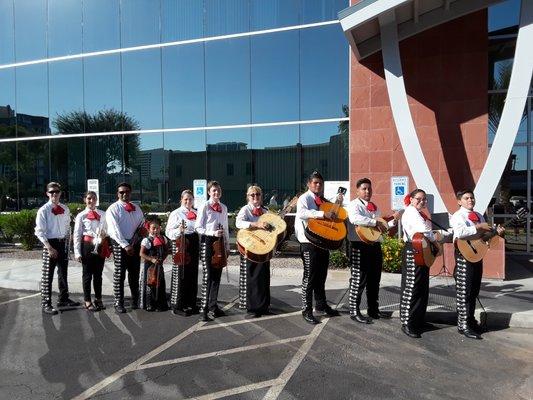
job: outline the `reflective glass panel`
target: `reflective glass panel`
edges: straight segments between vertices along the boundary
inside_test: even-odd
[[[162,103],[161,80],[161,54],[160,49],[153,49],[122,54],[123,111],[139,123],[141,129],[156,129],[162,127]]]
[[[69,0],[48,0],[48,56],[52,57],[65,55],[78,54],[82,52],[82,2]]]
[[[491,39],[489,42],[489,90],[500,90],[507,89],[509,85],[512,69],[516,44],[516,38],[510,39]]]
[[[85,152],[86,138],[69,138],[67,139],[58,139],[50,141],[50,160],[51,180],[58,182],[62,185],[62,199],[67,202],[72,203],[80,203],[81,208],[82,198],[84,193],[87,189],[86,181]]]
[[[230,40],[218,41],[206,43],[206,55],[205,60],[206,66],[207,126],[246,123],[250,123],[250,41],[248,37]]]
[[[15,3],[15,34],[16,62],[46,58],[47,56],[47,41],[46,36],[47,14],[47,2],[43,0],[17,0]]]
[[[158,43],[160,42],[160,0],[130,0],[120,2],[121,8],[120,12],[121,18],[121,31],[122,47],[128,47],[135,46]]]
[[[82,64],[82,60],[73,60],[49,63],[49,108],[52,133],[84,133],[84,121],[80,114],[83,112],[83,93]]]
[[[169,195],[171,202],[170,208],[175,209],[179,204],[181,192],[186,189],[193,189],[193,179],[207,179],[206,162],[206,135],[204,131],[193,132],[165,133],[164,138],[164,147],[168,154]]]
[[[203,37],[204,13],[204,2],[201,0],[181,0],[178,2],[175,0],[161,0],[161,13],[162,35],[162,42],[169,42]]]
[[[17,114],[17,131],[19,136],[48,135],[50,132],[50,127],[48,115],[48,88],[47,65],[37,65],[25,66],[16,69],[16,78],[17,82],[16,86],[17,100],[16,110]]]
[[[0,212],[9,211],[13,211],[18,208],[17,177],[16,143],[0,143]],[[0,138],[6,137],[6,127],[0,124]]]
[[[348,156],[349,152],[348,133],[348,128],[346,124],[340,123],[326,123],[322,124],[301,125],[300,130],[300,137],[302,146],[303,170],[303,174],[302,178],[309,175],[315,169],[321,172],[325,180],[348,180]]]
[[[119,0],[93,0],[89,1],[83,1],[83,46],[84,52],[90,52],[102,50],[115,49],[120,47],[120,19]]]
[[[149,205],[152,211],[163,211],[167,200],[168,170],[168,153],[163,146],[163,134],[144,134],[138,135],[138,147],[131,172],[131,182],[134,188],[135,200],[139,200],[143,204]]]
[[[204,75],[204,43],[181,46],[176,46],[162,49],[163,75],[163,96],[164,128],[184,127],[205,126],[205,98]]]
[[[205,37],[217,36],[235,33],[248,32],[250,29],[250,23],[249,0],[205,0]]]
[[[119,112],[122,108],[121,95],[121,84],[120,55],[109,55],[105,56],[90,57],[83,60],[84,74],[84,97],[85,110],[90,114],[109,109],[113,109]]]
[[[493,5],[488,8],[488,29],[491,34],[496,34],[501,33],[503,34],[512,32],[507,28],[516,26],[519,24],[521,0],[508,0],[501,3]],[[512,31],[517,31],[513,29]]]
[[[302,21],[304,24],[316,22],[329,21],[338,19],[338,12],[349,7],[349,0],[302,0],[302,12],[303,16]]]
[[[13,0],[0,0],[0,38],[2,38],[0,41],[0,64],[5,64],[15,62],[14,33],[13,4]]]
[[[348,105],[348,68],[349,64],[348,57],[348,46],[340,26],[335,25],[301,30],[301,80],[301,105],[301,120],[307,119],[343,117],[342,105]]]
[[[0,138],[16,137],[16,132],[15,85],[15,68],[12,69],[0,70],[0,94]]]
[[[490,145],[493,142],[499,125],[505,101],[507,95],[504,93],[497,93],[495,94],[490,94],[489,97],[488,129],[488,139]],[[524,109],[524,111],[515,140],[515,143],[524,143],[528,141],[527,132],[527,115]]]
[[[289,26],[300,25],[300,6],[301,0],[274,0],[270,1],[258,0],[251,0],[251,30],[254,31]]]
[[[229,129],[231,130],[207,131],[208,174],[208,180],[216,180],[222,185],[223,193],[222,202],[227,205],[229,211],[233,211],[242,206],[245,199],[245,194],[247,187],[252,181],[252,153],[250,149],[251,145],[251,129]]]
[[[45,186],[50,180],[50,165],[49,140],[37,140],[25,142],[17,142],[17,152],[18,164],[17,162],[20,203],[20,208],[35,208],[49,201],[45,196]]]
[[[252,123],[299,120],[299,33],[295,31],[290,31],[257,36],[251,38],[251,56],[252,70],[251,74],[252,84]]]

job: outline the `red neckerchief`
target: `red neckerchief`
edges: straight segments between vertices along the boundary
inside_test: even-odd
[[[410,194],[407,194],[404,198],[404,200],[403,201],[405,206],[409,206],[410,205],[410,201],[411,197]]]
[[[419,211],[419,213],[424,220],[425,221],[429,220],[428,216],[425,213],[421,211]]]
[[[477,212],[473,211],[470,211],[468,215],[468,219],[473,222],[479,222],[480,220],[480,218]]]
[[[314,194],[314,200],[315,204],[319,207],[326,202],[321,196],[316,196],[318,195]]]
[[[91,220],[95,220],[99,221],[100,219],[100,215],[94,210],[90,210],[87,214],[87,219]]]
[[[58,204],[57,203],[51,210],[54,215],[64,214],[64,209]]]
[[[373,212],[377,211],[377,207],[374,203],[369,201],[366,206],[366,209],[371,212]]]
[[[186,218],[189,220],[196,220],[197,216],[197,215],[193,210],[189,210],[186,215]]]
[[[125,211],[130,212],[132,212],[136,210],[136,209],[135,205],[130,202],[126,202],[124,207]]]
[[[163,246],[165,244],[163,239],[158,235],[159,236],[155,236],[154,240],[153,238],[153,243],[154,247],[161,246]]]
[[[216,202],[217,203],[210,204],[210,208],[214,211],[220,213],[222,211],[222,207],[221,207],[220,203]]]
[[[261,216],[263,213],[263,209],[260,207],[254,207],[252,211],[252,215],[256,216],[257,217]]]

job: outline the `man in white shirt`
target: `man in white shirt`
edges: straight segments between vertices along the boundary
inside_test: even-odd
[[[61,191],[61,187],[59,183],[55,182],[50,182],[46,187],[46,193],[49,201],[38,210],[36,218],[35,234],[43,245],[43,263],[41,285],[41,293],[42,299],[41,303],[43,312],[50,315],[58,314],[58,311],[52,306],[51,299],[52,283],[55,267],[58,266],[58,276],[59,298],[57,305],[59,307],[71,307],[78,306],[80,302],[75,302],[69,299],[68,284],[67,276],[70,229],[70,212],[67,206],[60,203]]]
[[[456,305],[458,317],[458,331],[466,337],[473,339],[481,339],[481,329],[474,315],[475,311],[476,299],[479,293],[483,271],[483,260],[475,263],[467,261],[457,249],[455,249],[455,257],[456,265],[454,271],[454,275],[456,282]],[[475,203],[475,198],[472,190],[465,190],[457,192],[456,197],[460,209],[454,213],[450,220],[450,224],[453,230],[454,240],[461,239],[465,240],[478,238],[483,234],[492,231],[481,214],[474,211]],[[504,232],[504,228],[498,226],[495,232],[501,236]]]
[[[137,206],[130,202],[132,188],[130,184],[126,183],[120,183],[117,188],[117,194],[118,200],[114,203],[110,205],[106,212],[106,218],[108,233],[112,241],[114,261],[115,267],[113,280],[114,286],[114,305],[117,313],[125,313],[124,302],[124,283],[126,270],[128,273],[128,278],[132,299],[131,307],[136,310],[139,306],[140,243],[143,237],[147,235],[146,229],[143,230],[143,213],[139,206]]]

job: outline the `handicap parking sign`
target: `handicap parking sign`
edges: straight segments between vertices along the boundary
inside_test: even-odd
[[[408,193],[409,182],[409,178],[406,176],[392,176],[391,179],[391,209],[396,210],[405,209],[404,200],[405,195]]]
[[[406,195],[405,194],[405,187],[403,186],[396,186],[395,189],[395,195],[402,196]]]

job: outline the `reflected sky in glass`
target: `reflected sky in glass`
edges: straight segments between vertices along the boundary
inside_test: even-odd
[[[16,85],[17,99],[16,110],[18,114],[25,114],[48,117],[48,90],[47,65],[33,65],[17,68],[16,73],[17,87]]]
[[[128,47],[135,46],[158,43],[160,42],[160,0],[130,0],[121,2],[121,29],[122,47]]]
[[[83,91],[82,64],[82,60],[73,60],[63,62],[53,63],[49,65],[49,77],[50,81],[49,98],[49,107],[52,132],[56,134],[57,130],[54,126],[54,122],[58,115],[64,115],[76,111],[83,111]]]
[[[274,27],[279,27],[299,25],[300,23],[300,0],[273,0],[269,1],[259,0],[251,0],[251,30],[259,30],[270,29]]]
[[[15,3],[15,22],[16,60],[17,62],[43,58],[47,57],[46,27],[47,21],[47,5],[45,1],[25,0],[17,0]]]
[[[488,12],[488,28],[489,32],[496,31],[505,28],[514,26],[519,24],[520,8],[521,0],[508,0],[506,1],[489,7]]]
[[[109,55],[100,57],[91,57],[84,60],[84,80],[85,110],[91,114],[104,109],[114,109],[118,111],[122,110],[121,91],[120,55]]]
[[[120,48],[120,22],[119,17],[120,13],[119,4],[119,0],[92,0],[90,1],[83,1],[83,42],[84,52],[88,52]]]
[[[251,145],[253,149],[260,149],[282,147],[295,147],[299,140],[299,125],[294,125],[290,126],[280,126],[272,127],[252,128],[252,141]]]
[[[195,132],[186,132],[164,133],[164,145],[165,149],[174,151],[195,152],[205,151],[206,147],[206,138],[205,131],[199,131]]]
[[[162,42],[169,42],[204,37],[204,32],[203,26],[204,20],[204,5],[202,0],[181,0],[178,2],[175,0],[161,0],[161,20]]]
[[[0,0],[0,64],[8,63],[12,63],[15,59],[14,36],[13,6],[12,0]]]
[[[78,54],[82,52],[82,5],[80,1],[52,0],[48,0],[48,56],[52,57],[64,55]]]

